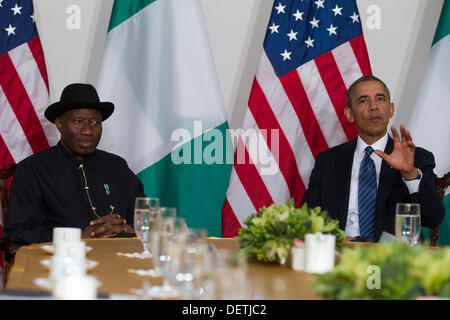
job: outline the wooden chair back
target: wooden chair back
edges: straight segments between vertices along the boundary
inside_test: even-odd
[[[2,218],[2,222],[4,225],[8,204],[9,194],[7,184],[7,179],[11,177],[14,173],[16,166],[16,164],[9,164],[2,168],[0,170],[0,201]]]
[[[6,220],[6,211],[7,213],[9,195],[7,183],[7,179],[13,176],[17,164],[9,164],[0,169],[0,205],[1,209],[2,225],[4,225]],[[3,268],[3,285],[6,285],[7,275],[12,264],[15,252],[19,246],[14,245],[3,239],[0,239],[0,251],[2,252]]]

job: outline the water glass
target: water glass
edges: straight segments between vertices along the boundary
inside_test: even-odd
[[[172,268],[172,276],[181,299],[188,300],[199,298],[204,292],[204,286],[205,282],[209,277],[212,268],[211,258],[208,246],[205,240],[207,233],[206,229],[189,229],[185,241],[181,244],[179,254],[173,259]]]
[[[134,220],[134,226],[135,232],[137,236],[143,245],[144,249],[142,254],[146,256],[151,257],[150,246],[150,235],[153,221],[159,217],[159,198],[153,198],[139,197],[135,199]]]
[[[186,240],[186,235],[187,227],[184,218],[177,218],[167,217],[165,218],[156,219],[152,235],[152,240],[153,260],[156,272],[163,277],[163,285],[158,288],[154,288],[153,293],[159,296],[178,296],[178,292],[174,284],[174,267],[173,262],[177,261]]]
[[[204,284],[205,291],[201,299],[212,300],[244,300],[249,299],[250,296],[251,286],[247,276],[247,256],[241,251],[236,252],[225,249],[215,249],[212,254],[213,256],[212,267],[207,279]]]
[[[420,236],[421,222],[420,209],[420,205],[416,203],[398,203],[396,207],[396,212],[395,233],[396,237],[403,242],[409,245],[413,245],[417,244]]]
[[[171,218],[175,218],[177,217],[177,213],[176,208],[170,207],[161,207],[159,211],[160,211],[160,218],[162,219]]]

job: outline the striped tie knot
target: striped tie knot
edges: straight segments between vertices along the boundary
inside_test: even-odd
[[[366,156],[370,156],[374,151],[374,149],[370,146],[369,146],[365,148],[365,154]]]

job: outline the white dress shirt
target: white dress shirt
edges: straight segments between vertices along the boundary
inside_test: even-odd
[[[353,237],[358,237],[360,234],[359,230],[358,209],[358,186],[360,165],[365,155],[365,149],[368,145],[358,136],[357,143],[353,160],[351,175],[349,202],[347,219],[345,231],[346,236]],[[374,162],[376,171],[377,189],[379,185],[379,179],[381,168],[382,160],[376,153],[372,153],[371,157]],[[388,140],[388,134],[386,133],[385,135],[373,144],[370,146],[375,150],[379,150],[384,151]],[[418,192],[420,180],[404,181],[410,193],[410,194]]]

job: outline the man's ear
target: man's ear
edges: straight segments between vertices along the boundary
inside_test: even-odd
[[[391,103],[390,106],[390,118],[392,118],[394,114],[395,108],[394,103]]]
[[[347,120],[351,123],[353,123],[354,122],[353,113],[352,109],[348,107],[347,106],[344,110],[344,114]]]
[[[61,117],[56,117],[55,119],[55,123],[56,127],[60,134],[62,131],[62,127],[63,121]]]

